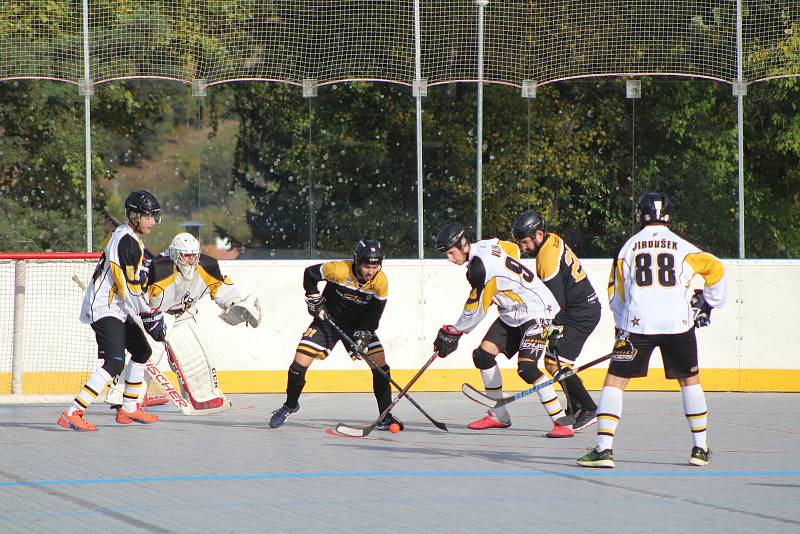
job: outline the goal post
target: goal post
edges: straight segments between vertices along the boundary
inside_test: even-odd
[[[0,403],[25,402],[60,402],[74,396],[98,364],[93,330],[78,320],[84,292],[73,280],[74,276],[88,281],[101,254],[97,253],[48,253],[0,253],[0,372]]]

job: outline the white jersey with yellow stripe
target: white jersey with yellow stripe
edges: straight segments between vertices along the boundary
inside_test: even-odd
[[[492,304],[497,306],[500,318],[505,324],[514,327],[533,319],[552,320],[561,309],[550,291],[536,275],[519,261],[520,255],[518,246],[513,243],[496,239],[477,241],[470,245],[467,277],[472,288],[461,315],[454,327],[463,332],[470,332],[483,320]]]
[[[111,235],[87,288],[81,308],[80,321],[87,324],[95,322],[105,317],[114,317],[124,322],[130,314],[140,314],[150,311],[141,286],[139,272],[142,265],[144,246],[141,240],[127,223],[117,227]]]
[[[205,254],[201,254],[197,265],[188,278],[182,274],[169,257],[162,255],[155,258],[150,265],[148,287],[147,291],[150,307],[177,317],[190,310],[201,298],[207,294],[215,301],[220,308],[227,309],[228,304],[241,299],[239,292],[229,277],[222,274],[217,260]]]
[[[693,325],[693,314],[689,302],[693,294],[692,281],[696,275],[704,279],[704,298],[713,307],[723,306],[727,297],[727,279],[724,267],[718,258],[701,250],[673,232],[666,225],[656,224],[646,226],[626,242],[617,254],[613,264],[609,282],[609,300],[617,328],[630,332],[642,334],[675,334],[688,331]]]

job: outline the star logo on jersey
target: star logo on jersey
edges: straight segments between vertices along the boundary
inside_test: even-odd
[[[631,320],[632,326],[639,326],[640,320],[640,319],[635,317]]]
[[[547,305],[546,310],[548,313],[552,312],[552,307],[551,305]]]

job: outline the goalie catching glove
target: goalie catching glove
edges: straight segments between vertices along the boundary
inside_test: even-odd
[[[710,315],[712,308],[705,299],[704,295],[702,290],[695,289],[694,294],[690,300],[690,306],[692,309],[694,316],[694,324],[696,328],[704,327],[710,325]]]
[[[159,311],[155,310],[148,313],[144,313],[140,315],[145,330],[155,341],[160,342],[164,340],[166,336],[166,324],[164,314]]]
[[[261,321],[261,310],[258,298],[252,295],[249,295],[241,300],[231,302],[223,313],[218,316],[230,325],[237,325],[245,321],[247,326],[258,327]]]
[[[440,329],[434,342],[434,349],[442,359],[457,349],[459,340],[463,333],[451,325],[445,325]]]

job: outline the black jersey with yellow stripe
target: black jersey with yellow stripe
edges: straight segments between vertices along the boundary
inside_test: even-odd
[[[557,324],[563,316],[587,306],[595,306],[597,295],[579,259],[559,235],[552,233],[548,233],[536,256],[536,266],[537,274],[554,295],[562,310],[556,320]]]
[[[380,270],[373,280],[361,284],[355,273],[352,260],[335,260],[309,266],[305,269],[303,284],[306,294],[318,292],[317,284],[322,281],[328,282],[322,293],[325,299],[325,306],[332,318],[340,327],[376,331],[388,297],[388,277]]]

